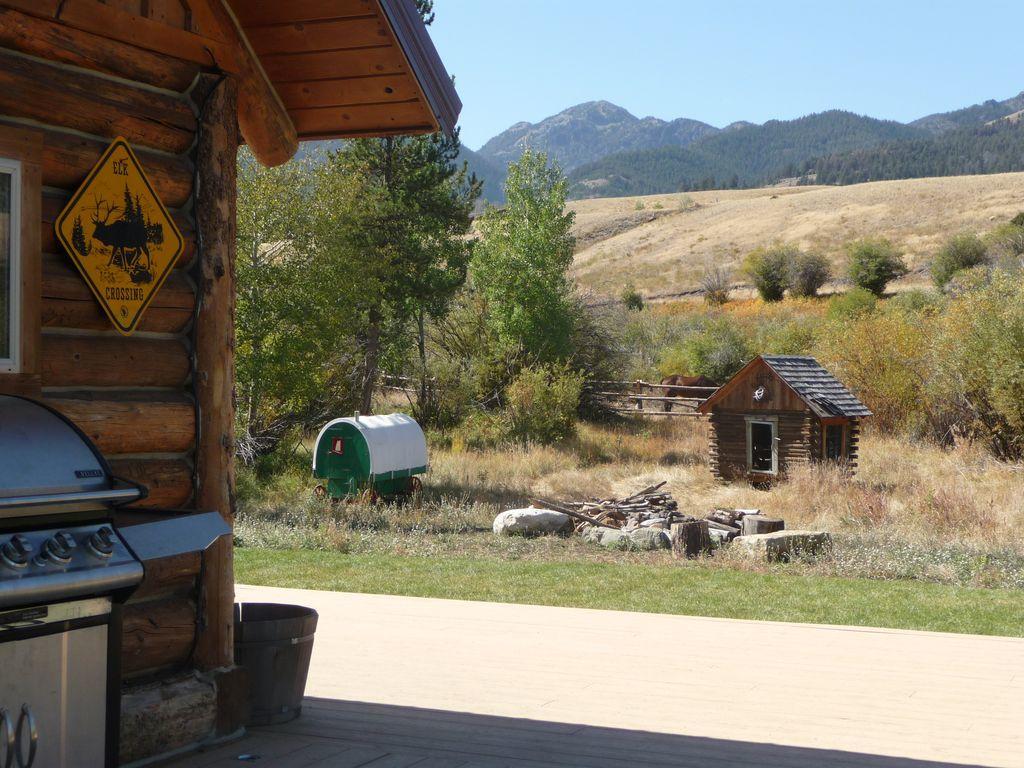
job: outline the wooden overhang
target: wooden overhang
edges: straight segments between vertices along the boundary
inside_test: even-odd
[[[297,140],[346,138],[453,131],[462,105],[412,0],[225,0],[245,47],[291,123]],[[296,146],[284,130],[278,140],[282,147],[275,152],[253,147],[255,155],[266,164],[278,164],[294,154]],[[243,123],[243,133],[251,144],[249,133]]]

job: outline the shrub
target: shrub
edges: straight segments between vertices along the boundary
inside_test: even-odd
[[[721,266],[711,266],[706,268],[701,279],[701,285],[705,303],[714,306],[719,306],[727,303],[731,284],[731,274]]]
[[[624,287],[621,295],[621,299],[627,310],[638,312],[643,310],[644,306],[644,301],[642,296],[635,288],[631,282]]]
[[[792,246],[780,245],[760,248],[750,253],[744,262],[743,271],[752,282],[758,293],[765,302],[781,301],[789,284],[790,264],[799,251]]]
[[[879,297],[883,294],[888,283],[907,274],[908,270],[902,257],[890,241],[882,238],[864,238],[848,244],[846,249],[848,257],[848,278],[858,287],[865,289]]]
[[[512,382],[506,392],[508,413],[512,436],[519,441],[548,444],[562,441],[573,436],[575,432],[577,415],[584,379],[583,374],[572,371],[566,366],[538,367],[525,367]]]
[[[991,261],[1008,268],[1020,266],[1020,260],[1024,253],[1024,225],[1011,223],[999,226],[985,237],[985,242],[988,247]]]
[[[927,412],[923,388],[929,375],[930,357],[928,347],[929,320],[913,313],[881,309],[830,323],[820,334],[815,355],[846,384],[853,390],[874,414],[871,423],[881,429],[891,431],[923,428],[927,423]]]
[[[829,320],[836,321],[855,318],[874,311],[878,301],[877,296],[872,292],[860,287],[856,287],[843,294],[833,296],[829,301],[827,315]]]
[[[468,416],[454,431],[452,439],[452,447],[454,451],[468,450],[477,450],[495,447],[512,442],[512,431],[507,412],[502,411],[475,411]]]
[[[788,279],[791,295],[799,297],[814,297],[820,289],[831,277],[831,270],[828,260],[824,255],[817,253],[795,252],[789,264],[789,274]]]
[[[951,300],[947,310],[940,319],[935,347],[935,371],[930,381],[935,401],[954,411],[950,420],[956,432],[964,436],[983,439],[997,456],[1004,459],[1019,460],[1024,456],[1024,287],[1015,275],[997,269],[990,280]]]
[[[1016,226],[1020,227],[1024,227],[1024,211],[1021,211],[1010,220],[1010,224]]]
[[[933,260],[931,267],[932,276],[935,283],[939,288],[945,287],[956,273],[982,265],[988,262],[988,252],[985,244],[980,237],[972,233],[965,232],[956,235],[949,239]]]
[[[634,206],[634,210],[640,211],[645,209],[645,205],[643,201],[641,200],[637,200]]]
[[[663,375],[682,373],[690,375],[703,375],[719,383],[726,381],[742,367],[753,355],[749,342],[738,327],[726,318],[716,318],[688,337],[681,346],[666,350],[661,357],[659,369]]]

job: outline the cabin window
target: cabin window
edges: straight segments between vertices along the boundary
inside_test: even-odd
[[[844,442],[844,425],[840,424],[828,424],[825,428],[825,442],[824,451],[826,460],[837,461],[841,460],[845,457]]]
[[[0,158],[0,372],[18,372],[20,363],[21,331],[21,298],[20,293],[21,277],[20,273],[21,265],[20,240],[21,219],[19,207],[21,196],[21,166],[20,161]]]
[[[765,474],[776,474],[778,470],[777,429],[778,424],[776,419],[754,418],[748,417],[746,421],[747,431],[747,457],[748,471]]]

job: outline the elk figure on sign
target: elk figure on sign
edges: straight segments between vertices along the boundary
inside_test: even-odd
[[[101,198],[94,196],[94,211],[91,217],[93,228],[92,238],[112,249],[107,266],[120,268],[128,274],[132,282],[137,284],[148,283],[153,280],[153,266],[149,246],[161,243],[163,239],[163,225],[149,222],[137,196],[133,201],[130,191],[125,187],[125,208],[111,205]],[[110,220],[117,213],[121,214],[118,218]]]

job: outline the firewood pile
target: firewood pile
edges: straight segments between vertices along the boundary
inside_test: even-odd
[[[696,521],[696,518],[679,512],[677,502],[669,492],[660,490],[667,483],[663,481],[621,499],[596,499],[579,502],[557,501],[540,498],[531,499],[531,503],[543,508],[561,512],[574,520],[574,532],[579,533],[592,526],[629,531],[645,527],[654,527],[669,530],[672,524]]]
[[[679,512],[677,501],[667,491],[661,490],[667,482],[660,482],[621,499],[610,498],[581,501],[557,501],[541,498],[531,498],[531,503],[537,507],[562,513],[573,520],[573,531],[584,536],[599,533],[596,529],[610,529],[615,532],[613,542],[623,533],[631,539],[646,533],[641,530],[647,528],[663,530],[664,546],[671,546],[674,556],[691,558],[709,553],[717,546],[723,545],[739,536],[774,532],[785,528],[784,520],[765,517],[759,509],[716,509],[701,518]],[[603,543],[613,533],[597,539]]]

